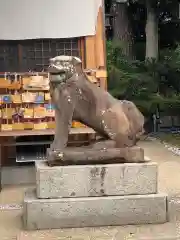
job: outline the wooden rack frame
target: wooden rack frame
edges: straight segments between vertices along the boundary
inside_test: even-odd
[[[92,36],[88,36],[79,38],[78,41],[77,48],[74,52],[70,51],[72,55],[74,54],[79,56],[82,60],[83,68],[87,74],[94,75],[98,78],[100,82],[100,86],[105,89],[107,89],[107,84],[106,61],[106,56],[105,33],[105,20],[104,7],[100,7],[99,9],[96,27],[96,35]],[[35,135],[33,136],[42,135],[54,135],[54,130],[33,130],[27,131],[23,130],[23,131],[0,132],[0,175],[1,173],[1,168],[2,164],[7,158],[7,153],[11,151],[15,154],[13,146],[16,145],[16,137],[20,136],[24,136]],[[24,65],[27,60],[28,54],[26,57],[24,54],[24,42],[20,41],[12,43],[17,45],[14,53],[14,49],[10,47],[10,50],[7,49],[7,55],[2,48],[1,44],[6,44],[6,48],[8,41],[4,42],[0,41],[0,67],[1,65],[1,60],[6,58],[9,50],[13,57],[16,51],[17,56],[17,60],[15,56],[15,61],[17,62],[17,66],[12,67],[13,70],[9,69],[5,69],[8,71],[18,71],[23,75],[33,75],[33,72],[28,72],[28,70],[35,70],[33,69],[24,69]],[[89,134],[91,137],[92,133],[88,128],[84,129],[83,130],[79,128],[80,129],[72,129],[71,134],[79,136],[80,135]],[[43,75],[48,73],[42,72],[38,74]],[[62,54],[70,55],[66,51]],[[4,52],[1,58],[1,51]],[[12,56],[8,61],[12,61]],[[1,72],[6,70],[0,69]],[[1,175],[0,177],[0,184],[1,182]],[[44,69],[45,64],[42,68]],[[10,148],[8,147],[6,146],[11,146]]]

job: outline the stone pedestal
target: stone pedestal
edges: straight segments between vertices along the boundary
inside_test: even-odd
[[[113,164],[95,165],[62,166],[56,167],[51,167],[47,166],[46,162],[36,162],[36,182],[37,198],[59,198],[66,197],[64,198],[75,197],[84,197],[107,196],[114,196],[143,194],[155,194],[157,191],[157,164],[151,162],[146,164],[142,163]]]
[[[24,202],[24,212],[23,217],[24,221],[24,225],[27,230],[46,229],[70,227],[85,227],[96,226],[119,225],[132,224],[163,223],[167,221],[167,198],[166,194],[157,194],[157,164],[152,162],[148,163],[139,163],[92,165],[66,166],[49,167],[45,162],[36,162],[36,189],[26,192]]]

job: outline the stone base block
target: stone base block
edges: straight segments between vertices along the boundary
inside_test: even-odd
[[[163,223],[167,221],[167,196],[163,194],[142,195],[126,196],[100,197],[75,198],[53,199],[37,199],[35,195],[35,191],[26,192],[24,203],[24,225],[27,230],[52,229],[59,228],[90,227],[135,224]]]
[[[148,163],[135,163],[115,164],[93,165],[63,166],[49,167],[46,162],[36,162],[36,180],[37,198],[53,198],[72,197],[107,196],[143,194],[153,194],[157,192],[157,164],[152,162]]]

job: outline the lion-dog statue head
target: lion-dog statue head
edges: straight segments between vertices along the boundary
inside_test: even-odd
[[[67,56],[61,55],[63,56],[58,56],[50,59],[50,64],[48,68],[48,72],[50,73],[50,82],[55,84],[58,83],[64,82],[71,77],[76,73],[78,74],[83,71],[82,70],[81,66],[82,62],[79,57]]]

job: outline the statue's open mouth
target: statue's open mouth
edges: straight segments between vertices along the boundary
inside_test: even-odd
[[[50,75],[50,82],[53,83],[59,83],[64,82],[72,77],[74,73],[74,66],[78,64],[81,64],[81,60],[79,58],[70,56],[58,56],[54,58],[51,58],[50,60],[50,64],[48,68],[48,71]]]
[[[61,67],[59,64],[59,66],[52,64],[48,67],[48,71],[49,73],[54,75],[55,74],[60,74],[65,73],[65,70],[62,65]]]
[[[66,77],[66,72],[64,68],[62,66],[58,65],[59,66],[52,64],[48,67],[48,71],[50,74],[50,82],[53,83],[59,83],[64,81]]]

